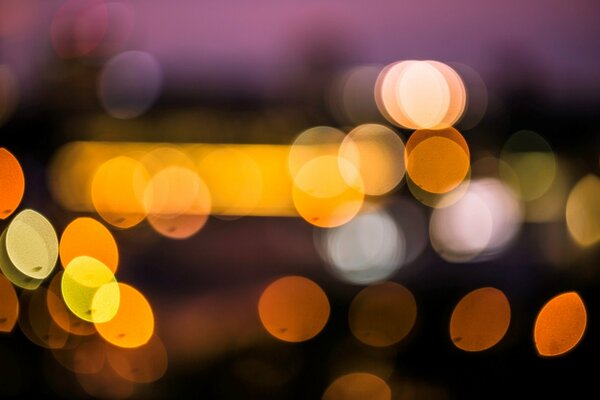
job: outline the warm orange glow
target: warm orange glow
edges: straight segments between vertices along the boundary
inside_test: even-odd
[[[53,196],[64,207],[74,211],[96,211],[92,193],[92,184],[100,168],[105,169],[103,181],[108,192],[99,197],[113,208],[108,210],[115,215],[119,228],[141,220],[145,216],[144,193],[151,178],[165,168],[174,167],[195,170],[208,189],[211,197],[211,214],[216,215],[238,216],[249,215],[272,216],[296,216],[291,194],[292,182],[287,168],[290,146],[281,145],[213,144],[183,144],[177,147],[149,143],[107,142],[74,142],[66,145],[58,151],[50,167],[49,181]],[[124,196],[126,201],[111,197],[116,188],[111,187],[111,178],[115,171],[112,167],[107,169],[103,164],[115,158],[125,156],[130,161],[126,164],[140,163],[141,178],[135,176],[128,165],[124,171],[131,179],[125,177],[122,172],[112,179],[125,184],[133,194]],[[181,227],[181,232],[188,232],[188,225],[196,227],[200,218],[195,214],[197,206],[190,210],[191,218]],[[156,226],[164,232],[162,221],[154,221]],[[121,219],[133,210],[135,218]],[[166,223],[166,230],[173,225]],[[180,225],[179,218],[174,222]],[[129,205],[132,200],[135,206]]]
[[[324,327],[330,315],[330,306],[327,297],[321,288],[314,282],[306,278],[298,276],[288,276],[277,280],[269,285],[261,295],[258,305],[258,310],[261,321],[266,330],[274,337],[287,342],[300,342],[308,340],[317,335]]]
[[[351,220],[361,209],[364,199],[364,188],[361,177],[355,167],[345,159],[333,156],[321,156],[310,161],[303,166],[295,177],[292,195],[295,207],[299,214],[308,222],[319,227],[333,227],[341,225]],[[343,177],[354,177],[353,181],[349,184]]]
[[[16,292],[13,286],[10,282],[4,275],[0,274],[0,332],[11,332],[16,324],[19,313],[19,304]]]
[[[448,192],[442,194],[438,193],[434,193],[424,190],[411,180],[409,176],[406,177],[406,185],[414,198],[421,203],[432,208],[446,208],[456,203],[463,198],[464,195],[468,192],[471,174],[471,170],[469,170],[463,182],[453,189]]]
[[[108,362],[118,375],[133,382],[140,383],[150,383],[159,379],[165,374],[168,364],[168,359],[166,350],[161,340],[156,335],[151,338],[149,342],[140,347],[130,349],[108,346],[107,352]]]
[[[67,307],[63,299],[61,291],[61,284],[63,271],[59,271],[52,279],[48,288],[47,295],[47,304],[48,310],[54,322],[62,329],[73,334],[85,336],[90,335],[96,332],[94,325],[75,316]]]
[[[86,393],[92,397],[106,399],[125,399],[131,397],[135,391],[135,387],[134,383],[121,377],[113,370],[108,362],[104,362],[100,370],[95,373],[79,373],[76,375],[79,383]]]
[[[392,282],[384,282],[364,289],[354,298],[349,311],[349,323],[351,332],[357,339],[366,344],[378,347],[390,346],[400,341],[407,336],[414,326],[417,315],[417,308],[415,300],[411,292],[402,285]]]
[[[503,292],[495,288],[485,287],[473,291],[463,297],[455,307],[450,322],[450,337],[455,346],[463,350],[472,352],[485,350],[494,346],[504,337],[510,324],[511,314],[510,304]]]
[[[24,175],[20,164],[13,154],[4,148],[0,148],[0,219],[5,219],[11,215],[17,208],[23,196],[25,186]]]
[[[104,225],[92,218],[84,217],[73,220],[65,229],[61,237],[60,242],[59,252],[62,265],[65,269],[72,259],[79,256],[90,256],[102,262],[115,274],[118,265],[119,255],[117,245],[112,234]]]
[[[292,179],[296,176],[302,167],[308,162],[318,157],[327,155],[332,156],[337,156],[339,148],[345,137],[343,132],[335,128],[324,126],[317,126],[304,131],[297,136],[289,149],[288,162],[289,173]]]
[[[148,212],[148,221],[155,230],[164,236],[176,239],[183,239],[191,236],[200,230],[206,222],[211,210],[211,198],[208,188],[195,171],[183,167],[171,166],[161,170],[152,177],[144,195],[144,204]]]
[[[64,367],[73,372],[81,374],[93,374],[97,373],[102,369],[106,362],[106,343],[95,335],[90,337],[80,338],[75,344],[73,348],[55,349],[52,352],[55,359]]]
[[[141,346],[148,342],[154,332],[154,317],[152,309],[150,305],[142,293],[130,286],[119,282],[120,298],[120,302],[118,310],[114,318],[106,322],[94,323],[98,332],[106,341],[119,347],[132,348]]]
[[[538,315],[535,323],[534,334],[534,340],[538,353],[543,356],[559,356],[573,349],[581,340],[585,331],[587,323],[587,315],[586,308],[580,296],[575,292],[568,292],[559,295],[553,298],[543,306]]]
[[[463,115],[466,109],[467,95],[465,85],[457,72],[449,66],[443,63],[436,61],[427,61],[427,63],[439,71],[443,76],[449,88],[449,103],[446,114],[435,128],[442,128],[455,125]]]
[[[410,137],[406,145],[406,169],[412,181],[423,190],[434,193],[446,193],[457,187],[467,176],[470,166],[470,155],[467,143],[459,132],[453,128],[449,128],[441,130],[417,130]]]
[[[366,373],[350,373],[337,379],[328,387],[323,395],[322,400],[391,400],[392,396],[391,389],[384,380],[372,374]]]
[[[140,162],[130,157],[120,156],[106,161],[97,169],[92,182],[91,193],[93,204],[96,210],[105,221],[114,226],[122,228],[129,228],[141,222],[146,217],[146,211],[142,203],[143,195],[149,180],[148,173]]]
[[[37,345],[45,348],[54,349],[63,348],[67,342],[69,337],[69,333],[60,328],[53,320],[48,310],[46,301],[47,291],[44,287],[40,287],[35,291],[22,293],[20,299],[22,311],[19,317],[19,325],[24,335],[30,340]]]
[[[399,135],[386,126],[375,124],[365,124],[355,128],[346,136],[340,147],[339,154],[340,158],[350,161],[358,171],[364,183],[364,190],[366,195],[382,195],[391,191],[399,184],[405,174],[404,149],[404,144]],[[341,172],[347,182],[352,184],[356,177],[344,175],[349,169],[341,167]]]
[[[55,154],[49,169],[49,187],[53,196],[63,207],[75,211],[95,211],[91,195],[91,188],[95,172],[103,163],[118,155],[114,148],[103,143],[96,143],[92,145],[88,142],[71,142],[60,148]],[[131,145],[127,146],[121,144],[121,152],[131,152]]]
[[[223,148],[212,152],[201,161],[199,166],[200,176],[205,180],[213,195],[215,211],[225,214],[230,214],[242,216],[250,214],[259,203],[261,198],[264,184],[261,171],[255,160],[239,149]]]

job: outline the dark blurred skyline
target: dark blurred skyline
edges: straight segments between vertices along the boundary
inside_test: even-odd
[[[521,81],[534,80],[551,100],[559,102],[596,101],[600,99],[600,42],[600,4],[592,0],[565,1],[554,0],[478,2],[474,0],[446,1],[372,1],[367,4],[357,1],[322,1],[284,2],[269,0],[247,2],[133,0],[122,3],[129,7],[132,34],[123,48],[147,51],[155,56],[164,69],[165,89],[216,90],[244,89],[261,95],[280,97],[285,90],[287,81],[302,74],[311,53],[317,52],[319,57],[325,55],[342,64],[384,64],[400,59],[432,59],[463,62],[477,70],[492,87],[517,84]],[[48,36],[51,20],[61,1],[22,0],[3,2],[1,17],[4,25],[0,62],[13,66],[23,88],[34,87],[39,83],[40,73],[55,57]]]

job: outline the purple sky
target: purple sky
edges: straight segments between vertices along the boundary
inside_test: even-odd
[[[488,81],[507,71],[506,75],[516,74],[525,67],[538,71],[546,88],[557,96],[598,93],[600,89],[600,3],[596,0],[515,0],[493,1],[469,0],[369,0],[299,0],[295,1],[275,0],[130,0],[136,19],[133,35],[126,49],[144,50],[154,54],[163,67],[167,84],[176,87],[215,80],[241,85],[246,80],[250,87],[271,87],[301,68],[302,48],[315,43],[326,43],[357,63],[386,63],[402,59],[432,59],[463,62],[478,70]],[[49,51],[49,22],[60,1],[37,1],[40,7],[36,12],[36,21],[28,35],[7,37],[0,60],[17,65],[22,70],[38,70],[53,56]],[[33,3],[37,0],[7,0]]]

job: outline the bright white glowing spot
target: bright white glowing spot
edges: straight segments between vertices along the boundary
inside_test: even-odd
[[[406,252],[406,244],[404,234],[400,228],[389,214],[384,211],[359,214],[351,221],[343,226],[318,232],[317,236],[318,246],[323,257],[330,265],[334,274],[345,281],[358,284],[367,284],[383,280],[394,274],[403,264]]]
[[[467,96],[464,84],[457,72],[447,65],[436,61],[404,61],[389,65],[380,73],[375,86],[375,96],[378,108],[389,121],[409,129],[438,129],[451,126],[459,120],[465,109]]]
[[[435,127],[442,121],[448,110],[450,101],[450,90],[442,74],[434,67],[426,62],[417,62],[407,67],[398,83],[397,92],[398,100],[402,109],[409,118],[414,121],[416,127],[429,128]]]
[[[430,221],[430,238],[433,247],[440,256],[448,261],[455,262],[461,262],[473,260],[477,257],[477,261],[495,256],[503,250],[515,236],[519,229],[522,219],[522,211],[512,191],[499,181],[492,179],[483,179],[472,182],[466,194],[456,203],[446,208],[435,210]]]

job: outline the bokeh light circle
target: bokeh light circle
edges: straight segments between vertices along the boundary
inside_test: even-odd
[[[143,204],[143,195],[149,181],[149,174],[140,162],[130,157],[119,156],[110,159],[102,164],[95,172],[91,187],[91,196],[94,207],[100,216],[111,225],[122,228],[129,228],[138,224],[145,218],[147,213]]]
[[[185,239],[199,231],[205,225],[211,210],[211,196],[207,186],[194,170],[177,166],[171,166],[162,169],[153,176],[146,189],[144,196],[144,205],[148,213],[147,220],[156,231],[164,236],[176,239]]]
[[[317,335],[323,329],[329,318],[330,312],[330,306],[326,295],[319,285],[309,279],[298,276],[288,276],[279,279],[270,284],[263,292],[258,302],[258,311],[260,319],[265,329],[276,338],[288,342],[302,342],[310,339]]]
[[[19,304],[17,295],[15,289],[9,280],[5,276],[0,274],[0,332],[11,332],[13,329],[17,321],[19,313]]]
[[[568,197],[566,207],[566,221],[569,232],[572,238],[581,246],[590,246],[600,241],[600,177],[590,174],[581,179],[572,189]]]
[[[384,282],[364,289],[356,295],[350,306],[348,318],[351,332],[360,341],[371,346],[380,347],[390,346],[399,342],[409,334],[415,323],[417,315],[417,307],[415,299],[412,293],[402,285],[392,282]]]
[[[443,258],[451,262],[481,261],[495,257],[507,248],[519,231],[523,218],[523,213],[515,194],[512,190],[500,181],[490,178],[484,178],[471,182],[465,194],[456,202],[448,207],[435,209],[430,220],[430,240],[435,251]]]
[[[0,242],[3,250],[0,254],[0,268],[7,278],[16,285],[28,289],[35,289],[52,272],[58,257],[58,241],[55,230],[49,221],[42,214],[30,209],[25,209],[15,216],[3,233]]]
[[[168,364],[168,356],[164,345],[158,336],[154,335],[146,344],[136,348],[125,348],[113,346],[107,346],[107,359],[111,367],[122,377],[130,381],[138,383],[150,383],[156,381],[162,377],[167,370]]]
[[[374,91],[377,79],[382,69],[382,66],[370,65],[362,65],[343,71],[333,82],[329,90],[329,104],[332,112],[338,121],[343,125],[348,124],[354,125],[363,123],[379,121],[382,119],[377,107],[374,96]]]
[[[70,311],[64,301],[61,288],[62,278],[64,271],[59,271],[52,279],[48,287],[47,296],[47,305],[49,313],[56,324],[65,331],[75,335],[86,336],[96,333],[96,330],[93,324],[78,317]]]
[[[407,129],[440,129],[449,127],[456,123],[464,113],[467,96],[464,83],[456,71],[446,64],[435,61],[403,61],[389,65],[381,71],[375,85],[375,96],[377,105],[381,113],[391,122]]]
[[[362,177],[365,194],[370,195],[383,195],[393,190],[401,181],[405,173],[404,153],[405,149],[404,144],[399,135],[386,126],[375,124],[364,124],[353,129],[344,139],[340,147],[339,154],[340,158],[351,162]],[[351,170],[341,167],[341,171],[346,181],[351,184],[355,180],[355,176],[346,176]]]
[[[106,5],[103,0],[66,0],[59,8],[53,17],[50,29],[50,38],[54,49],[58,56],[65,58],[70,58],[79,57],[91,53],[101,42],[106,32],[108,20],[108,13]]]
[[[23,197],[25,186],[25,181],[23,172],[20,164],[13,154],[4,148],[0,148],[0,220],[5,219],[11,215],[17,208]]]
[[[75,257],[82,256],[90,256],[102,262],[115,274],[118,266],[119,256],[118,247],[112,234],[103,224],[92,218],[86,217],[80,217],[70,222],[65,229],[62,234],[59,247],[61,263],[65,268]]]
[[[141,51],[126,51],[111,58],[105,66],[99,79],[98,95],[103,106],[108,113],[115,118],[126,119],[138,117],[147,111],[156,101],[160,93],[162,85],[162,70],[160,64],[151,54]]]
[[[534,333],[534,340],[538,353],[543,356],[559,356],[570,351],[580,342],[586,329],[587,323],[587,313],[586,308],[579,294],[575,292],[567,292],[554,297],[545,304],[539,312],[535,322]]]
[[[111,318],[104,321],[95,321],[95,325],[98,332],[106,341],[116,346],[126,348],[134,348],[139,347],[147,343],[154,333],[154,315],[151,307],[149,303],[141,292],[131,286],[118,282],[119,302],[118,312]],[[94,304],[102,300],[102,293],[97,293],[93,301]]]
[[[450,337],[454,345],[461,350],[473,352],[486,350],[496,345],[505,335],[509,327],[511,316],[511,310],[509,301],[501,290],[491,287],[485,287],[473,291],[464,296],[457,304],[453,311],[450,322]]]
[[[345,134],[338,129],[326,126],[316,126],[308,129],[300,133],[294,140],[290,148],[288,158],[288,167],[290,175],[293,179],[304,165],[310,161],[318,157],[327,155],[332,156],[338,156],[339,148],[345,138]]]
[[[390,388],[384,380],[377,376],[369,373],[360,372],[356,372],[342,376],[331,383],[322,396],[322,400],[392,400],[392,393]]]
[[[354,166],[348,161],[342,158],[328,155],[315,158],[305,164],[295,176],[292,191],[292,197],[296,210],[307,222],[320,227],[333,227],[343,225],[352,219],[361,209],[364,199],[364,187],[362,179]],[[350,185],[343,177],[355,177]]]
[[[538,133],[528,130],[522,130],[513,134],[504,145],[501,156],[500,173],[502,178],[519,194],[521,199],[526,202],[538,199],[549,190],[556,176],[557,166],[556,158],[552,149],[546,140]]]
[[[334,275],[345,281],[356,284],[368,284],[386,279],[394,274],[403,264],[406,254],[406,241],[404,233],[391,215],[384,210],[361,213],[345,225],[316,232],[317,247],[322,257],[329,265]]]
[[[440,130],[416,130],[409,138],[406,144],[406,171],[412,181],[422,189],[434,193],[447,193],[461,184],[469,172],[470,164],[470,154],[468,146],[462,135],[453,127]]]
[[[67,266],[63,274],[61,282],[61,292],[66,305],[77,317],[89,322],[104,322],[112,320],[119,310],[120,296],[119,287],[111,270],[103,263],[89,256],[80,256],[73,259]]]

